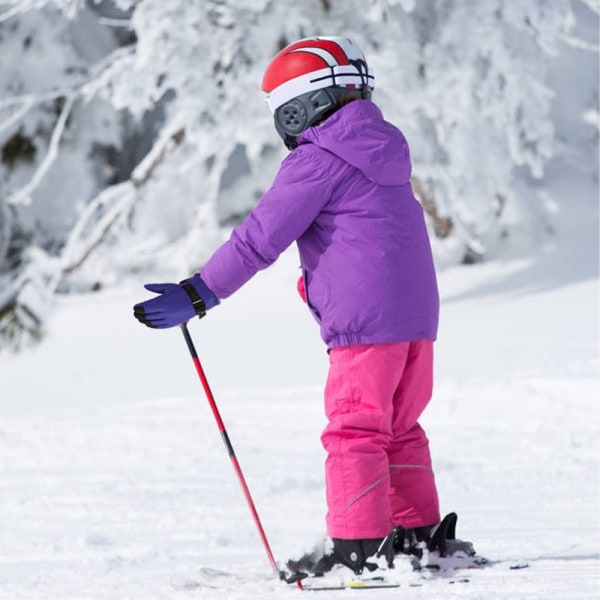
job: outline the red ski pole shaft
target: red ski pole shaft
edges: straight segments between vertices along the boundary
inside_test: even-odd
[[[224,443],[226,447],[234,469],[244,494],[246,500],[262,541],[272,568],[281,579],[286,577],[280,570],[275,560],[252,497],[234,450],[217,406],[212,392],[196,351],[195,347],[187,327],[187,323],[183,323],[181,327],[184,337],[213,414]]]

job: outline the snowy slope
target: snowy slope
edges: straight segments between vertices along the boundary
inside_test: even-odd
[[[113,291],[61,299],[47,342],[28,354],[0,359],[0,599],[41,599],[276,598],[299,597],[296,589],[268,579],[270,569],[179,331],[152,332],[133,321],[130,305],[142,298],[141,281],[129,281]],[[529,569],[511,572],[505,565],[469,574],[471,583],[451,585],[445,580],[429,582],[425,587],[371,592],[377,598],[596,599],[600,589],[599,512],[599,410],[597,217],[587,206],[584,219],[557,215],[557,242],[544,245],[534,260],[508,259],[441,272],[442,326],[437,347],[436,395],[424,418],[432,445],[443,509],[459,512],[459,534],[473,541],[480,553],[495,559],[528,559]],[[190,327],[277,559],[285,559],[311,546],[322,533],[324,518],[321,388],[328,362],[315,325],[296,295],[297,259],[292,249],[204,320]],[[201,566],[252,573],[246,586],[232,580],[203,582],[197,571]],[[354,592],[335,592],[326,597],[347,597]]]

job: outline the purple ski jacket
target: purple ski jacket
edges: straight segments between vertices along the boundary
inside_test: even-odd
[[[410,185],[411,165],[408,145],[402,133],[393,125],[385,121],[379,108],[371,101],[355,100],[340,109],[319,126],[309,128],[299,136],[299,145],[283,161],[272,185],[241,225],[235,228],[229,240],[217,250],[202,269],[200,275],[219,299],[229,297],[258,271],[273,263],[292,242],[297,242],[307,293],[308,304],[321,329],[321,336],[329,348],[366,343],[385,343],[437,338],[439,300],[434,265],[422,208],[414,196]]]

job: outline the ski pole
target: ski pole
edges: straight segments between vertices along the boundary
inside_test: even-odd
[[[258,514],[249,489],[222,419],[197,353],[194,344],[187,327],[187,323],[182,323],[181,329],[211,409],[221,436],[226,447],[234,469],[237,476],[266,552],[271,566],[275,572],[280,578],[285,580],[285,573],[280,570],[275,560],[267,538]]]

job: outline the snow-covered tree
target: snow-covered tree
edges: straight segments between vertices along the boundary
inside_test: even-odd
[[[104,57],[118,46],[116,38],[99,25],[93,14],[83,8],[66,13],[55,5],[42,2],[14,2],[0,13],[0,338],[3,344],[18,347],[28,336],[39,337],[46,308],[56,288],[52,283],[64,242],[89,198],[112,182],[116,174],[111,163],[110,149],[120,144],[121,118],[107,102],[95,100],[85,102],[83,91]]]
[[[274,54],[288,43],[304,36],[342,33],[358,40],[376,73],[375,98],[388,118],[404,130],[412,147],[416,190],[431,218],[438,263],[479,260],[502,239],[513,220],[530,218],[520,209],[519,180],[543,178],[545,165],[553,155],[557,127],[552,114],[553,89],[549,69],[567,42],[584,45],[597,62],[597,39],[580,42],[573,33],[578,13],[598,21],[598,8],[591,0],[515,1],[444,0],[439,2],[408,0],[205,0],[201,1],[116,0],[88,6],[77,0],[12,0],[0,4],[0,33],[20,31],[19,36],[0,37],[0,144],[7,157],[1,166],[0,225],[0,337],[14,337],[30,312],[35,318],[29,331],[37,332],[44,315],[31,298],[42,297],[44,307],[56,290],[89,288],[127,272],[158,266],[176,276],[198,267],[220,240],[219,227],[240,220],[267,186],[284,154],[259,90],[262,72]],[[32,58],[32,67],[13,59],[10,74],[5,68],[6,49]],[[77,32],[95,50],[82,58],[73,37]],[[588,121],[597,109],[597,97],[589,99]],[[128,169],[121,164],[129,154]],[[100,41],[91,43],[91,31]]]
[[[438,253],[450,260],[479,260],[504,232],[503,209],[516,201],[515,180],[522,171],[539,180],[553,151],[554,127],[551,114],[553,91],[548,84],[548,67],[573,27],[574,15],[570,0],[520,2],[452,0],[441,2],[368,2],[358,0],[283,2],[210,0],[199,5],[180,2],[162,3],[149,0],[137,3],[131,24],[139,38],[135,53],[125,57],[111,80],[109,97],[118,106],[140,114],[164,95],[170,94],[164,133],[157,150],[179,132],[186,140],[172,160],[183,177],[174,177],[165,164],[155,183],[164,177],[170,190],[176,179],[180,199],[191,210],[190,197],[198,203],[196,222],[177,206],[170,212],[164,205],[164,186],[148,186],[143,200],[136,204],[136,234],[145,239],[159,212],[164,221],[178,225],[165,232],[171,237],[156,240],[152,253],[187,233],[185,253],[189,267],[197,265],[212,247],[206,231],[249,209],[274,172],[273,159],[283,156],[258,90],[263,69],[277,49],[301,36],[344,32],[360,41],[377,72],[375,99],[382,104],[387,116],[407,132],[412,148],[418,187],[441,226],[437,232],[447,240],[437,246]],[[180,270],[182,256],[177,253],[175,263]]]

